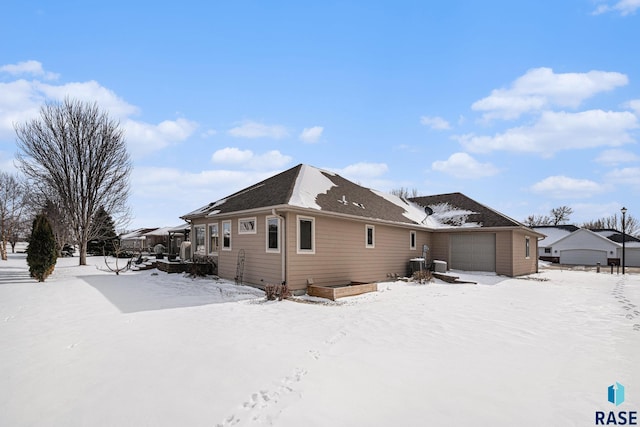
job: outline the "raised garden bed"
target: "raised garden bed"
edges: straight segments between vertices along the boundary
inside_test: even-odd
[[[326,285],[322,286],[318,285],[309,285],[307,289],[307,295],[330,299],[334,301],[339,298],[358,295],[370,292],[374,292],[377,291],[377,283],[350,282],[349,284],[335,285]]]

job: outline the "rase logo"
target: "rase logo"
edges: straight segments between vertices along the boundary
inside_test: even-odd
[[[595,425],[637,425],[637,411],[621,411],[617,412],[611,411],[607,412],[601,411],[596,411],[595,416]],[[607,399],[610,403],[615,405],[616,407],[622,404],[625,400],[625,387],[617,381],[616,383],[608,387]]]
[[[625,389],[623,385],[617,382],[615,384],[608,387],[608,401],[618,406],[624,402],[624,393]]]

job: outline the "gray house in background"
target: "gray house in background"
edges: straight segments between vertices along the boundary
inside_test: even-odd
[[[459,193],[416,198],[409,200],[360,186],[334,173],[301,164],[281,173],[182,216],[191,226],[191,245],[193,253],[213,257],[217,263],[219,277],[230,279],[236,277],[240,252],[244,254],[243,281],[255,285],[286,282],[292,290],[301,293],[305,292],[308,284],[335,285],[353,282],[373,282],[387,279],[392,275],[406,275],[410,259],[422,256],[424,244],[429,248],[428,259],[444,260],[451,269],[492,271],[509,277],[537,272],[537,242],[543,235]]]

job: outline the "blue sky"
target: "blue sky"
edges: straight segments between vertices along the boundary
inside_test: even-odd
[[[100,2],[7,1],[0,17],[0,170],[14,171],[15,137],[12,124],[37,117],[40,104],[67,96],[97,102],[123,125],[134,164],[130,204],[134,215],[128,228],[177,225],[181,215],[302,162],[331,170],[363,185],[385,191],[404,186],[425,195],[459,191],[518,220],[564,205],[574,208],[573,223],[616,214],[624,204],[632,215],[640,218],[640,53],[640,0],[476,1],[346,1],[300,2],[288,1]]]

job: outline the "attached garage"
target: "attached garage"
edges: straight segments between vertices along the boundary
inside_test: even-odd
[[[483,271],[496,272],[496,237],[495,233],[484,233],[472,232],[461,234],[452,234],[450,237],[450,263],[449,268],[470,271]]]
[[[603,266],[607,266],[607,251],[587,249],[569,249],[560,251],[560,264],[576,265],[593,266],[599,263]]]

